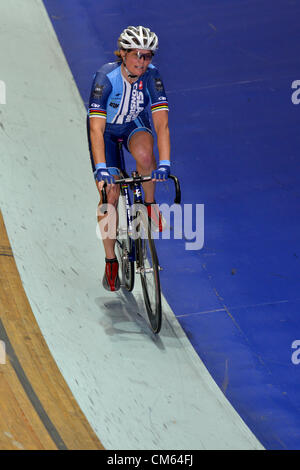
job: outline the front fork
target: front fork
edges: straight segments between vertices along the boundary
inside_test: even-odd
[[[126,214],[127,220],[128,234],[131,241],[130,250],[128,254],[128,258],[130,262],[132,262],[136,261],[136,256],[135,241],[131,236],[133,232],[133,219],[132,210],[129,192],[128,185],[129,184],[121,184],[121,197],[124,197],[125,199]],[[139,198],[138,192],[138,188],[134,188],[134,204],[136,201],[141,201],[141,194]]]
[[[124,185],[126,201],[126,207],[128,222],[128,226],[129,230],[128,231],[130,237],[133,232],[133,221],[136,216],[133,216],[131,207],[130,202],[128,187],[128,185]],[[133,192],[133,204],[143,204],[143,200],[142,196],[141,185],[140,183],[132,183],[131,188]],[[131,252],[129,257],[130,261],[137,261],[136,256],[136,244],[134,238],[131,238],[132,243],[132,247]],[[133,178],[139,175],[135,170],[132,174]]]

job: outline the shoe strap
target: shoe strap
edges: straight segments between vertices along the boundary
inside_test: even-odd
[[[144,204],[146,207],[150,206],[157,203],[155,202],[157,201],[154,201],[150,203],[146,202],[144,202]]]
[[[119,259],[115,258],[111,259],[105,258],[106,263],[111,263],[112,264],[119,261],[117,260]]]

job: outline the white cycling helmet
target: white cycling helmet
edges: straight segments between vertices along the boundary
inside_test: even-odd
[[[157,35],[148,28],[141,26],[133,27],[135,26],[128,26],[121,34],[118,40],[118,47],[124,49],[135,49],[135,48],[154,51],[158,48],[158,39]]]

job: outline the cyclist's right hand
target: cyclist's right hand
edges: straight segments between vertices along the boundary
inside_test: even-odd
[[[114,184],[114,177],[111,175],[106,167],[97,168],[97,164],[96,166],[96,178],[98,182],[103,181],[104,181],[108,184]]]

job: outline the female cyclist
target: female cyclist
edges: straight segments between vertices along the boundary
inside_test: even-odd
[[[101,207],[101,190],[105,180],[107,184],[107,195],[108,203],[117,207],[119,192],[119,186],[114,184],[114,178],[118,177],[120,164],[117,151],[118,139],[122,138],[125,146],[136,161],[136,166],[138,173],[145,176],[152,174],[152,181],[143,184],[145,204],[148,210],[152,225],[162,231],[162,219],[155,203],[154,193],[155,189],[155,181],[163,181],[170,175],[170,143],[168,121],[168,102],[159,70],[150,63],[158,46],[158,39],[156,34],[143,26],[129,26],[121,34],[118,40],[118,50],[114,54],[119,58],[116,62],[105,64],[94,76],[90,98],[87,125],[90,155],[96,184],[100,194],[100,203]],[[115,253],[115,238],[103,236],[106,265],[103,281],[103,285],[107,290],[114,291],[119,289],[118,263]],[[153,123],[156,133],[160,160],[157,168],[153,150],[153,136],[148,114],[146,107],[151,106]],[[103,215],[98,211],[98,221],[103,228]]]

